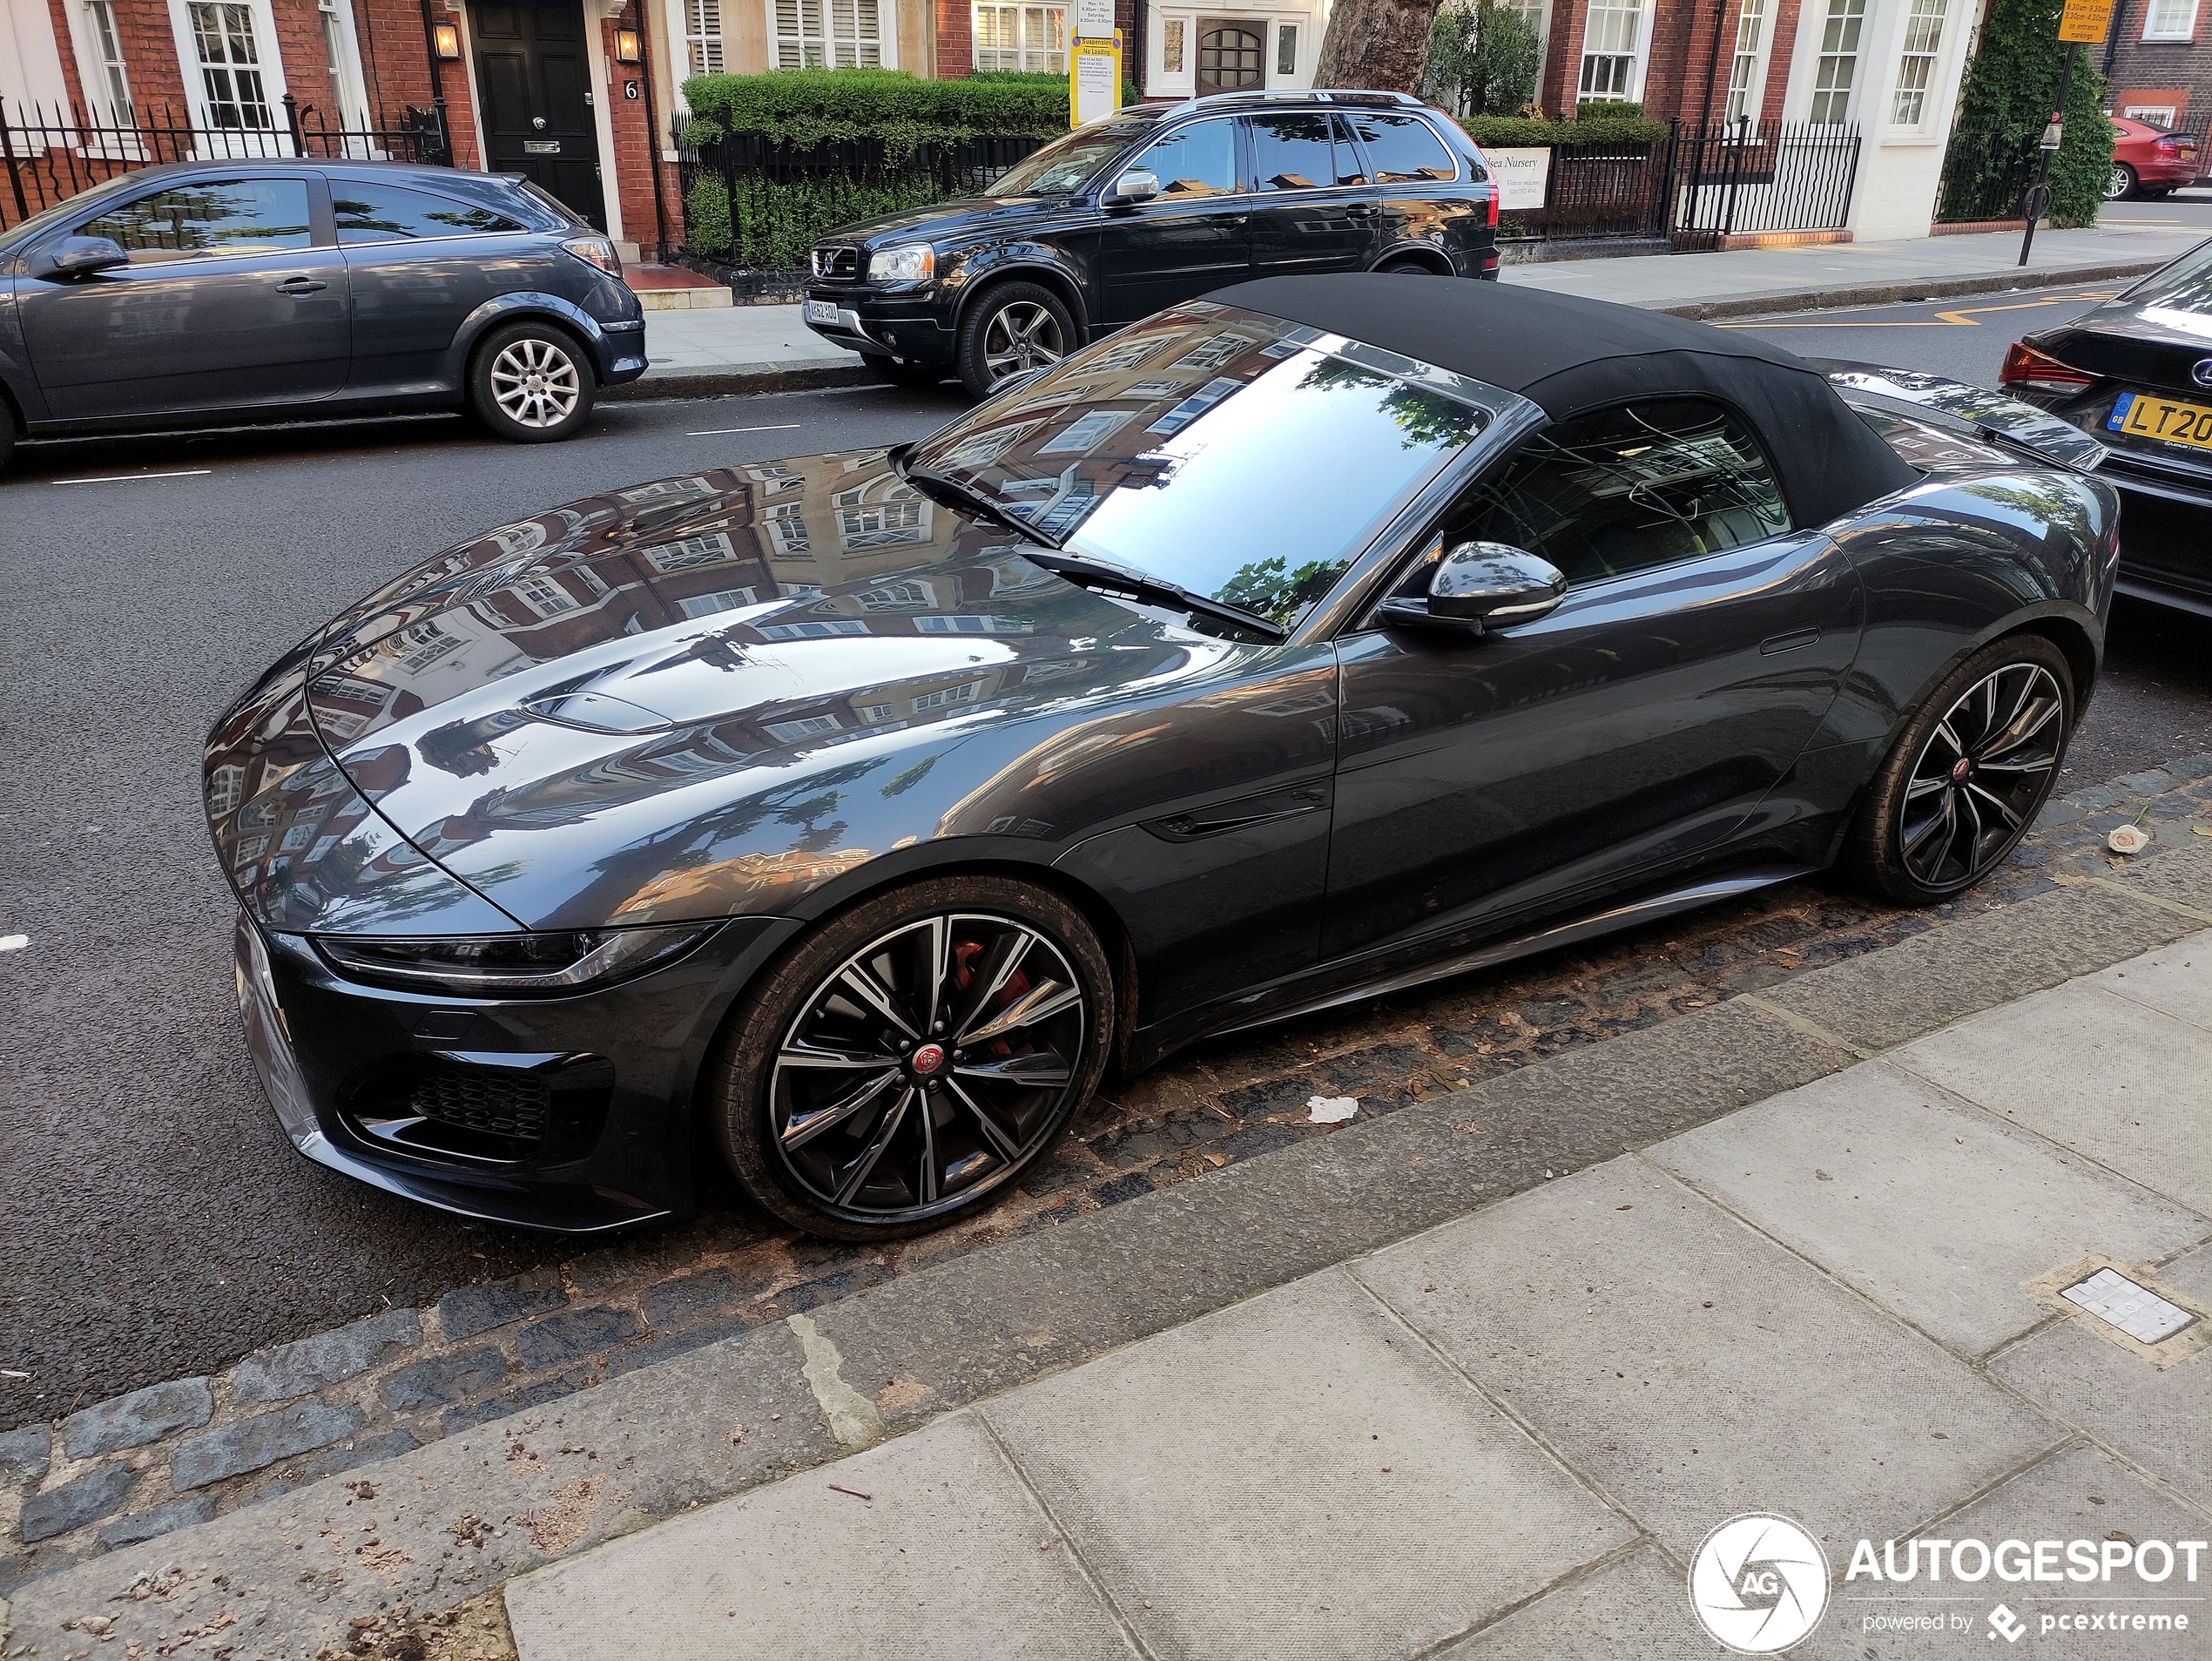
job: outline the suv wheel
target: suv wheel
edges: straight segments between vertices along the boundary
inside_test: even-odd
[[[971,307],[961,327],[956,361],[961,381],[972,395],[981,398],[1015,377],[1057,362],[1077,345],[1077,328],[1064,303],[1051,291],[1037,284],[1013,281],[991,289]]]
[[[864,366],[883,381],[894,385],[912,388],[925,388],[936,385],[944,379],[948,372],[946,366],[870,354],[861,354]]]
[[[1435,267],[1424,260],[1411,257],[1391,260],[1378,268],[1380,274],[1440,275]]]
[[[536,320],[523,320],[494,328],[476,350],[469,377],[470,404],[478,417],[495,435],[517,443],[554,442],[573,436],[589,419],[596,390],[595,375],[587,354],[567,331]]]

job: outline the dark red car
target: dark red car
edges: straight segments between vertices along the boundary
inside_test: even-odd
[[[2167,132],[2133,118],[2109,117],[2116,133],[2110,173],[2103,192],[2105,200],[2165,196],[2177,187],[2192,183],[2201,173],[2198,140],[2190,135]]]

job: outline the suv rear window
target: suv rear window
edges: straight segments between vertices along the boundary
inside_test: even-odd
[[[1442,141],[1425,122],[1413,116],[1361,112],[1346,114],[1380,183],[1453,180],[1458,171]]]

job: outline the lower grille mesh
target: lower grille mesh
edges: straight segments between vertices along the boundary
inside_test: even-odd
[[[542,1139],[546,1131],[551,1090],[544,1081],[526,1077],[512,1077],[442,1069],[421,1077],[414,1085],[408,1102],[413,1112],[439,1123],[479,1132],[529,1140]]]

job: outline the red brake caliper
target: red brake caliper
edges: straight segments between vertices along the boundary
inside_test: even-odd
[[[981,942],[960,940],[953,948],[955,987],[963,991],[972,985],[978,965],[986,949]],[[995,1014],[1012,1005],[1031,989],[1026,974],[1018,970],[1009,977],[993,999],[988,1012]],[[1004,1036],[991,1040],[988,1047],[996,1056],[1006,1057],[1014,1054],[1011,1044]]]

